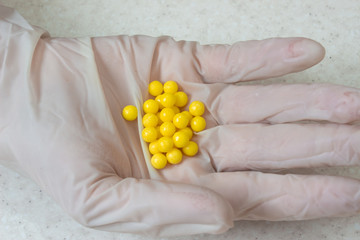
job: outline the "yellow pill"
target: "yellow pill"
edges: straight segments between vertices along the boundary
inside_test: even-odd
[[[175,93],[178,91],[178,86],[176,82],[171,80],[166,82],[165,81],[163,89],[165,93],[170,93],[174,94]]]
[[[161,102],[162,95],[160,95],[156,97],[155,100],[156,101],[158,102],[159,108],[159,109],[163,109],[164,107]]]
[[[160,113],[160,117],[161,121],[166,122],[172,122],[173,118],[175,114],[173,109],[171,108],[165,108],[163,109],[162,109]]]
[[[160,132],[162,136],[168,137],[172,137],[174,134],[176,130],[176,129],[175,125],[171,122],[163,122],[165,123],[161,124],[160,128]]]
[[[145,101],[143,105],[143,111],[146,113],[152,113],[156,114],[158,112],[159,108],[159,103],[153,99],[149,99]]]
[[[151,163],[154,168],[159,169],[163,169],[167,164],[167,159],[165,155],[161,153],[157,153],[153,155],[151,159]]]
[[[152,142],[149,144],[149,150],[151,154],[155,154],[160,152],[158,148],[158,142],[156,141]]]
[[[193,115],[190,115],[192,114],[188,111],[182,111],[181,113],[185,114],[188,118],[189,120],[189,124],[188,124],[190,127],[190,122],[193,117]]]
[[[195,116],[197,117],[192,118],[191,123],[191,127],[193,131],[198,132],[199,132],[205,129],[206,125],[206,122],[204,118],[200,116]]]
[[[182,132],[186,133],[189,137],[189,139],[190,141],[193,136],[193,132],[192,129],[191,129],[188,127],[185,128],[180,130],[177,132]]]
[[[179,149],[175,148],[173,148],[173,149],[166,153],[166,157],[168,162],[171,164],[177,164],[181,162],[182,160],[182,153]]]
[[[204,113],[205,109],[205,108],[204,104],[200,101],[195,101],[191,103],[189,107],[189,112],[194,116],[200,116]]]
[[[154,97],[161,95],[163,91],[163,87],[162,83],[156,80],[154,81],[153,81],[149,84],[148,89],[149,93],[153,96],[156,96]]]
[[[160,126],[159,126],[155,127],[155,128],[157,132],[157,138],[161,138],[162,136],[160,130]]]
[[[187,115],[183,113],[177,113],[173,118],[173,124],[179,129],[181,129],[186,128],[189,122],[189,119]]]
[[[162,124],[163,122],[160,117],[160,112],[159,112],[155,115],[157,115],[158,121],[158,126]]]
[[[183,107],[187,104],[188,100],[188,97],[186,93],[181,91],[174,93],[176,99],[175,106],[179,107]]]
[[[155,128],[153,127],[147,127],[142,130],[142,137],[145,142],[154,142],[157,138],[157,132]]]
[[[180,113],[180,109],[176,106],[172,106],[174,107],[171,107],[174,111],[175,114]]]
[[[146,127],[156,127],[158,124],[158,118],[155,114],[151,113],[148,113],[143,116],[142,122],[145,128]]]
[[[191,141],[190,141],[188,145],[183,148],[182,149],[183,153],[188,156],[193,156],[197,154],[198,150],[198,146],[195,142]]]
[[[189,135],[187,133],[179,131],[180,132],[176,132],[173,136],[173,144],[178,148],[182,148],[188,145],[190,140]]]
[[[163,94],[162,95],[162,96],[160,100],[161,100],[161,104],[165,107],[171,108],[170,107],[174,106],[175,102],[176,102],[176,98],[175,98],[174,94],[169,93],[165,93]]]
[[[127,106],[123,108],[122,115],[124,119],[128,121],[132,121],[136,119],[137,117],[137,108],[135,106],[131,105],[127,105]]]
[[[173,147],[173,141],[171,137],[161,137],[158,141],[158,148],[160,152],[166,152],[170,151]]]

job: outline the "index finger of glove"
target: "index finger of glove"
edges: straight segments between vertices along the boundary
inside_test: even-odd
[[[225,84],[186,84],[186,88],[191,90],[193,99],[201,99],[205,104],[212,116],[218,124],[254,123],[255,122],[278,123],[293,122],[306,120],[321,121],[325,121],[337,123],[351,123],[360,120],[360,89],[330,84],[286,84],[237,86]]]
[[[239,42],[232,45],[199,45],[195,56],[198,60],[199,64],[199,74],[203,77],[203,81],[207,83],[221,82],[232,83],[242,81],[256,80],[280,76],[290,73],[302,71],[316,64],[322,60],[325,54],[324,48],[318,43],[312,40],[304,38],[273,38],[271,39]]]

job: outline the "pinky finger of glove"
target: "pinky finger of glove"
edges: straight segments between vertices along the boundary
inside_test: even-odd
[[[118,176],[113,176],[94,184],[88,191],[91,192],[88,196],[84,201],[78,201],[72,207],[74,211],[70,211],[74,218],[85,226],[101,230],[117,232],[134,233],[143,233],[158,236],[172,236],[187,235],[205,233],[221,233],[226,231],[233,226],[233,211],[229,203],[213,191],[193,185],[174,183],[168,183],[152,180],[140,180],[132,178],[128,178],[121,180]],[[91,188],[98,189],[91,191]]]
[[[256,172],[227,172],[210,174],[203,178],[202,183],[220,194],[232,204],[234,211],[234,220],[251,220],[284,221],[314,219],[328,217],[343,217],[357,215],[360,211],[360,181],[356,179],[335,176],[313,175],[303,175],[289,174],[285,175]]]

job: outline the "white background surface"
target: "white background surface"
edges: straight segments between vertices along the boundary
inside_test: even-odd
[[[181,1],[109,0],[105,1],[93,0],[2,0],[3,4],[14,7],[32,24],[37,25],[48,30],[52,36],[71,37],[144,34],[153,36],[170,35],[179,40],[192,40],[204,43],[233,43],[237,41],[275,37],[302,36],[314,39],[322,43],[327,51],[325,59],[317,66],[307,71],[271,80],[278,82],[331,82],[360,88],[360,1],[356,0],[328,1],[324,0],[282,1],[218,1],[214,0],[204,1]],[[70,218],[43,192],[32,182],[1,166],[0,169],[0,238],[5,240],[12,239],[54,239],[58,240],[69,239],[108,239],[140,240],[152,238],[136,235],[102,232],[84,228]],[[234,228],[222,235],[199,235],[191,237],[180,237],[171,239],[196,239],[200,240],[225,239],[360,239],[360,215],[355,217],[326,219],[294,222],[251,222],[243,221],[236,223]],[[359,168],[321,169],[313,170],[318,173],[360,177]]]

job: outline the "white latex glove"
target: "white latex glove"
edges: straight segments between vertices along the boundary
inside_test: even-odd
[[[300,85],[256,85],[236,86],[231,83],[274,77],[303,70],[319,62],[324,57],[324,49],[315,41],[299,38],[277,39],[242,42],[229,46],[222,45],[202,46],[194,42],[178,42],[168,37],[156,38],[141,36],[129,37],[125,36],[75,39],[50,38],[46,32],[27,23],[19,14],[8,8],[0,7],[0,159],[2,163],[22,171],[34,180],[66,211],[83,225],[101,230],[152,234],[165,236],[204,233],[220,233],[229,229],[235,220],[245,219],[258,220],[292,220],[351,215],[356,214],[360,207],[360,182],[354,179],[326,176],[284,175],[259,172],[266,169],[273,170],[303,167],[358,165],[360,158],[360,126],[349,124],[360,119],[360,93],[358,89],[326,84]],[[141,119],[136,122],[127,122],[121,116],[121,109],[128,104],[137,105],[140,114],[142,102],[149,97],[147,87],[151,80],[175,80],[190,96],[190,100],[204,101],[208,111],[204,114],[208,123],[207,129],[194,137],[201,151],[196,157],[187,158],[180,164],[158,171],[150,166],[146,144],[140,139]],[[293,123],[301,120],[314,120],[322,123]]]

